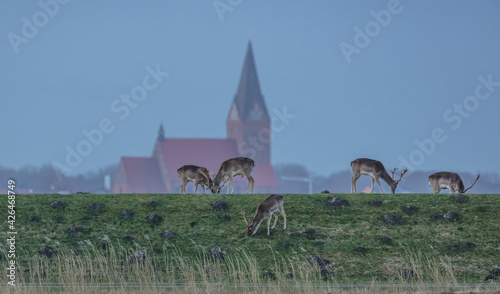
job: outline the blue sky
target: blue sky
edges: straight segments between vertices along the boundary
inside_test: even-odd
[[[13,168],[55,162],[65,165],[71,173],[85,172],[118,162],[121,156],[150,156],[159,126],[163,122],[167,137],[224,138],[226,133],[225,123],[231,102],[236,91],[248,42],[251,38],[262,91],[271,114],[275,110],[295,115],[284,128],[273,134],[272,163],[300,163],[315,173],[325,175],[350,168],[350,161],[359,157],[379,158],[387,167],[401,166],[404,161],[419,170],[440,170],[497,173],[500,160],[500,57],[500,1],[284,1],[280,2],[235,0],[205,1],[68,1],[42,0],[38,1],[1,1],[0,6],[0,66],[2,113],[0,117],[0,166]],[[68,148],[75,150],[87,137],[83,134],[99,127],[107,131],[95,137],[96,144],[81,147],[85,154],[72,166],[67,162]],[[122,95],[145,94],[138,90],[146,79],[151,88],[140,101],[129,105],[121,101]],[[152,71],[161,72],[157,80],[146,78]],[[128,107],[127,115],[116,108]]]

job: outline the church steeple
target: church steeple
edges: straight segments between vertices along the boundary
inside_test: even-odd
[[[159,133],[158,131],[158,136],[157,140],[160,142],[161,142],[165,141],[165,137],[163,125],[161,124],[160,123]]]
[[[234,98],[233,103],[236,108],[238,116],[244,121],[248,119],[269,119],[266,106],[261,91],[251,43],[249,41],[237,92]]]
[[[227,120],[227,137],[235,139],[239,150],[240,154],[251,158],[258,162],[265,162],[270,163],[270,120],[260,86],[251,43],[249,41],[238,87],[232,103],[230,109]]]

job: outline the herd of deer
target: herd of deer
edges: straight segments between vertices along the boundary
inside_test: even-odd
[[[209,172],[207,168],[193,165],[185,165],[177,170],[178,176],[181,180],[182,183],[180,187],[181,193],[186,193],[185,187],[188,182],[193,181],[195,186],[195,194],[198,186],[200,184],[205,194],[205,186],[209,188],[213,193],[219,194],[226,181],[228,184],[227,189],[227,193],[233,193],[232,180],[233,177],[238,175],[245,176],[248,182],[247,194],[251,184],[251,193],[253,193],[254,185],[254,180],[251,174],[255,167],[255,163],[252,159],[244,157],[238,157],[236,158],[232,158],[223,162],[217,174],[212,174],[212,177],[209,176]]]
[[[255,167],[255,163],[252,159],[244,157],[238,157],[229,159],[223,162],[217,174],[210,176],[207,168],[193,165],[185,165],[177,170],[178,176],[182,183],[180,187],[181,193],[186,193],[186,184],[193,180],[195,187],[194,193],[200,184],[205,194],[205,186],[211,190],[213,194],[219,194],[223,186],[227,183],[227,193],[233,193],[232,178],[238,175],[246,178],[248,182],[247,189],[247,194],[251,184],[251,193],[253,193],[254,185],[254,180],[251,174]],[[394,178],[396,167],[392,172],[392,177],[390,176],[381,162],[376,160],[365,158],[359,158],[351,162],[351,167],[353,174],[351,185],[351,193],[356,193],[356,182],[361,175],[367,175],[371,177],[371,193],[373,193],[374,183],[376,181],[382,193],[384,193],[381,185],[379,179],[384,180],[389,186],[393,195],[397,187],[406,173],[408,169],[403,170],[400,174],[399,179]],[[267,219],[267,235],[270,235],[270,225],[273,213],[280,212],[284,219],[284,229],[286,229],[286,216],[283,206],[284,201],[281,195],[273,194],[266,199],[258,206],[251,224],[247,221],[243,209],[241,212],[247,226],[248,235],[254,235],[264,219]],[[466,189],[461,178],[457,173],[451,172],[438,172],[429,176],[429,184],[433,193],[437,194],[443,189],[449,189],[451,193],[459,192],[464,193],[474,186],[480,176],[479,173],[471,186]],[[273,230],[278,220],[278,216],[276,213],[274,223],[272,227]]]
[[[232,178],[238,175],[246,177],[248,182],[247,189],[247,194],[251,184],[251,193],[253,193],[254,185],[254,180],[251,174],[255,167],[255,163],[252,159],[244,157],[238,157],[224,161],[221,166],[217,174],[213,174],[210,178],[208,168],[191,165],[185,165],[177,170],[178,176],[182,182],[180,187],[181,193],[186,193],[186,185],[189,181],[193,181],[195,186],[195,194],[200,184],[205,194],[205,186],[209,188],[213,193],[219,194],[223,186],[227,183],[227,193],[233,193]],[[284,229],[286,229],[286,215],[283,206],[284,201],[282,195],[272,194],[258,206],[254,216],[252,222],[248,223],[245,216],[245,211],[242,210],[241,213],[247,226],[248,234],[250,236],[254,235],[264,219],[267,219],[267,235],[270,235],[270,223],[274,212],[280,212],[284,219]],[[275,215],[275,220],[272,229],[277,225],[278,215]]]

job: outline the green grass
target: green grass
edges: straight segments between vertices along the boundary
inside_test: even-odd
[[[23,271],[29,268],[34,260],[49,262],[37,252],[42,245],[52,246],[62,254],[72,254],[100,258],[111,249],[103,250],[98,245],[106,235],[121,267],[126,267],[126,256],[137,250],[144,250],[156,268],[162,268],[156,273],[160,281],[163,270],[175,266],[180,274],[183,266],[190,267],[190,260],[210,261],[205,252],[216,245],[227,251],[227,258],[238,257],[233,265],[246,259],[254,263],[253,274],[261,276],[266,271],[276,273],[278,280],[288,273],[308,266],[307,256],[318,255],[330,261],[328,268],[335,282],[368,283],[375,281],[398,281],[401,269],[414,269],[420,281],[435,282],[435,277],[446,274],[459,283],[481,283],[492,269],[500,267],[500,195],[470,195],[467,203],[457,203],[449,195],[405,194],[394,195],[342,194],[285,195],[284,207],[287,214],[287,230],[283,231],[283,220],[281,216],[275,229],[267,237],[265,221],[255,236],[247,237],[240,209],[246,210],[247,218],[251,218],[258,204],[268,196],[263,194],[249,195],[213,195],[143,194],[97,195],[89,194],[45,195],[16,195],[17,261]],[[351,202],[349,207],[333,208],[324,204],[330,197],[341,197]],[[460,214],[460,221],[430,220],[433,214],[444,214],[450,210]],[[403,225],[384,224],[382,217],[389,213],[401,216],[407,222]],[[465,241],[473,242],[476,246],[471,249],[448,250],[448,245]],[[229,203],[229,210],[216,212],[210,204],[218,199]],[[98,214],[91,213],[87,206],[94,201],[103,204],[105,209]],[[159,225],[149,224],[146,219],[152,212],[164,217]],[[402,210],[407,204],[420,208],[418,213],[408,216]],[[162,239],[158,234],[164,230],[174,231],[175,237],[169,240]],[[67,206],[63,209],[51,209],[51,201],[63,201]],[[82,226],[84,231],[74,236],[69,233],[70,226]],[[136,213],[132,219],[122,218],[121,213],[126,208]],[[173,266],[165,256],[173,256],[184,261]],[[317,231],[311,240],[302,234],[310,228]],[[382,207],[372,207],[367,203],[375,199],[383,201]],[[392,244],[382,244],[381,239],[384,235],[392,238]],[[277,245],[283,242],[295,243],[293,247],[284,248]],[[6,223],[0,237],[5,241],[8,228]],[[28,222],[28,216],[40,217],[40,222]],[[7,209],[1,209],[0,218],[7,220]],[[132,242],[122,241],[125,234],[134,237]],[[365,255],[354,250],[359,246],[367,249]],[[146,206],[147,201],[157,201],[157,207]],[[310,272],[321,280],[317,267]],[[222,221],[220,215],[228,215],[232,220]],[[5,261],[5,242],[0,245]],[[58,216],[65,218],[61,224],[55,220]],[[83,215],[89,215],[91,220],[82,220]],[[314,246],[317,241],[324,242],[323,246]],[[179,282],[187,277],[177,274]],[[227,275],[227,282],[233,278]],[[5,206],[7,201],[3,194]]]

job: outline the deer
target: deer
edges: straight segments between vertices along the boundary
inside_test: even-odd
[[[193,180],[195,187],[194,193],[196,194],[198,186],[200,184],[205,194],[205,186],[211,189],[213,182],[209,175],[209,172],[207,168],[194,165],[185,165],[177,170],[178,176],[181,180],[180,192],[186,194],[186,184]]]
[[[371,185],[371,193],[373,193],[374,185],[374,181],[376,181],[380,189],[381,193],[384,193],[380,183],[379,178],[381,178],[390,186],[392,194],[394,194],[398,184],[401,182],[402,178],[408,170],[406,169],[402,171],[398,180],[395,180],[394,175],[397,169],[396,167],[392,172],[392,177],[389,175],[384,166],[381,162],[376,160],[365,158],[359,158],[351,162],[351,167],[353,174],[351,186],[351,193],[356,193],[356,182],[361,175],[367,175],[372,178]]]
[[[442,189],[450,189],[450,194],[454,194],[455,192],[464,193],[473,187],[479,178],[481,174],[478,174],[475,180],[471,184],[471,186],[465,189],[463,182],[459,175],[457,173],[451,172],[441,171],[443,172],[437,172],[429,176],[429,184],[431,188],[433,194],[439,194]]]
[[[245,176],[248,182],[246,194],[247,194],[251,184],[251,192],[253,195],[254,184],[254,180],[251,174],[255,167],[255,163],[252,159],[245,157],[237,157],[226,160],[222,163],[220,168],[217,174],[213,176],[213,184],[211,188],[213,194],[220,194],[221,189],[227,181],[228,184],[227,189],[227,193],[233,194],[232,178],[238,175]]]
[[[273,194],[260,203],[257,208],[255,214],[251,223],[248,222],[245,216],[245,211],[241,210],[242,215],[245,223],[247,227],[248,236],[253,236],[257,231],[260,225],[264,219],[267,219],[267,235],[270,236],[270,225],[273,213],[278,212],[283,216],[284,220],[284,230],[286,230],[286,214],[283,207],[284,201],[284,197],[281,195]],[[278,218],[278,214],[275,214],[275,220],[271,229],[275,228]]]

